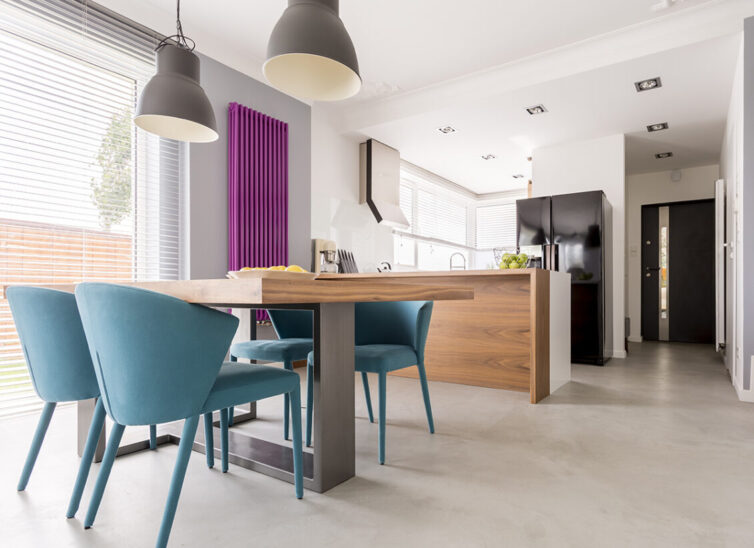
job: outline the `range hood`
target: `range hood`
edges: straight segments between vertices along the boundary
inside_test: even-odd
[[[400,228],[407,228],[409,223],[400,207],[400,152],[374,139],[370,139],[360,145],[360,203],[367,203],[379,224]]]

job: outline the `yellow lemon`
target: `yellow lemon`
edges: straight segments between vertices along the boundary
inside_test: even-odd
[[[242,271],[254,270],[250,267],[245,267],[241,268],[241,272]]]
[[[299,266],[294,264],[289,266],[285,269],[286,271],[295,272],[307,272],[306,270]]]

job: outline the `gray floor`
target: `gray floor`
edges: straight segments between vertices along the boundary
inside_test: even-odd
[[[606,368],[574,366],[574,380],[540,405],[529,405],[524,394],[437,383],[430,386],[438,433],[428,435],[418,383],[409,379],[390,378],[388,389],[387,465],[377,465],[377,426],[368,424],[361,389],[357,390],[357,477],[323,495],[306,492],[304,500],[295,500],[292,486],[234,466],[227,475],[206,469],[203,456],[195,454],[190,464],[171,539],[171,546],[292,546],[612,546],[754,546],[754,406],[738,402],[724,369],[710,348],[691,345],[645,343],[633,345],[628,360],[613,360]],[[73,409],[65,409],[54,419],[27,492],[16,493],[15,485],[36,417],[26,417],[0,422],[0,439],[4,440],[0,470],[0,546],[150,546],[154,543],[176,451],[176,445],[117,459],[94,529],[82,530],[83,508],[75,520],[65,520],[64,512],[76,469]],[[258,424],[240,426],[278,436],[282,403],[276,398],[261,404]]]

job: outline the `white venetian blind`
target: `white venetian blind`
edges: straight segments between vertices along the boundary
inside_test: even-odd
[[[159,38],[91,3],[72,0],[0,0],[0,287],[6,284],[43,284],[96,280],[175,279],[180,276],[181,222],[181,159],[185,146],[135,129],[132,119],[138,93],[154,72],[153,50]],[[0,417],[39,409],[40,404],[32,389],[5,295],[0,294]]]
[[[466,245],[466,206],[461,203],[450,198],[439,192],[422,189],[418,189],[416,193],[416,217],[414,233],[421,236],[439,239],[445,241],[462,245]]]
[[[476,207],[476,249],[489,249],[497,247],[516,247],[516,206],[515,202]]]

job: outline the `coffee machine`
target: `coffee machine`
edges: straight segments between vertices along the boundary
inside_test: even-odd
[[[337,252],[336,245],[334,241],[322,239],[312,239],[312,272],[317,273],[338,273]]]

